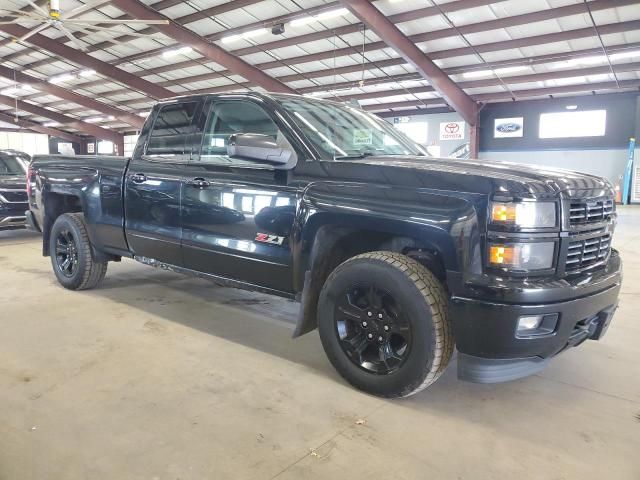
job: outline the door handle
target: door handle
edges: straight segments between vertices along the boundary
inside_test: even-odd
[[[206,188],[210,186],[210,182],[209,182],[203,178],[199,177],[197,177],[187,182],[187,185],[202,189],[202,188]]]
[[[137,173],[130,176],[132,182],[136,183],[141,184],[139,183],[144,183],[147,179],[146,175],[141,173]]]

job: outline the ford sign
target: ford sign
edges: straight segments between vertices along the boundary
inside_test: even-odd
[[[522,128],[520,124],[515,123],[505,123],[497,126],[496,125],[496,130],[502,133],[511,133],[519,131]]]
[[[510,138],[523,137],[523,133],[524,117],[513,117],[511,118],[497,118],[494,122],[494,138]]]

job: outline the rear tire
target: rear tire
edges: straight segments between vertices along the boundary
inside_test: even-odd
[[[331,273],[324,285],[318,304],[318,325],[322,344],[331,363],[346,380],[357,388],[381,397],[406,397],[417,393],[431,385],[442,375],[452,356],[454,341],[448,316],[447,299],[444,287],[431,272],[415,260],[398,253],[381,251],[359,255],[344,262]]]
[[[71,290],[82,290],[95,288],[104,278],[107,270],[108,262],[98,262],[94,259],[85,221],[82,213],[66,213],[57,218],[52,228],[50,238],[50,252],[53,271],[59,283],[64,287]]]

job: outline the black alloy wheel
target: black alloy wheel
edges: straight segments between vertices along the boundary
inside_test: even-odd
[[[96,287],[104,279],[109,262],[96,259],[89,237],[88,229],[82,213],[65,213],[58,217],[51,228],[49,239],[49,252],[54,273],[59,283],[67,289],[76,290],[83,290]]]
[[[78,267],[78,249],[76,241],[71,231],[67,229],[62,229],[56,237],[55,246],[55,258],[57,267],[63,275],[69,278],[73,277]]]
[[[414,259],[397,252],[373,251],[349,258],[334,269],[325,281],[318,302],[318,327],[323,347],[331,363],[348,382],[366,392],[388,398],[410,396],[426,388],[437,380],[445,370],[454,350],[454,340],[448,315],[448,298],[443,284],[423,265]]]
[[[391,374],[400,368],[409,355],[412,341],[411,325],[394,298],[390,293],[369,283],[360,283],[349,288],[336,300],[335,311],[336,333],[343,351],[354,364],[368,372],[381,375]]]

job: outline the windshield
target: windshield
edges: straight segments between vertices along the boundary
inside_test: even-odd
[[[292,114],[297,125],[316,148],[323,159],[337,159],[360,158],[375,155],[427,155],[425,149],[411,140],[388,123],[376,116],[355,107],[329,102],[295,98],[285,98],[281,97],[277,99],[283,107]]]
[[[4,156],[0,156],[0,176],[15,175],[24,175],[26,172],[23,164],[20,160],[15,157]]]

